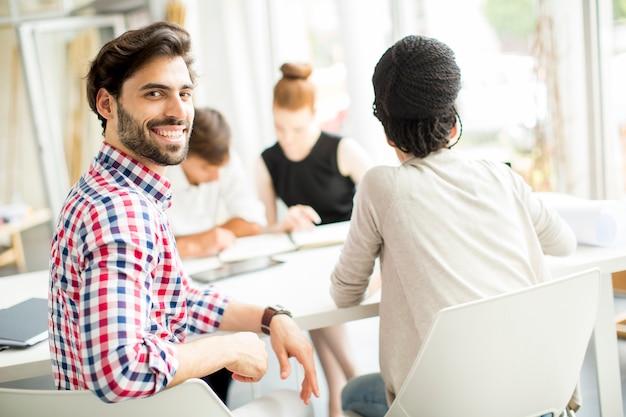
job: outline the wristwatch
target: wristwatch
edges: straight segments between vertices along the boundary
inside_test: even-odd
[[[261,327],[262,332],[268,335],[270,334],[270,325],[271,321],[275,315],[281,314],[285,314],[292,318],[292,313],[280,305],[275,305],[266,307],[262,318]]]

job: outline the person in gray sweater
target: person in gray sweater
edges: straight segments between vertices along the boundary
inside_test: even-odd
[[[350,229],[340,257],[331,277],[331,293],[338,307],[356,306],[363,300],[378,257],[381,270],[380,337],[380,373],[353,378],[342,392],[342,408],[370,417],[383,416],[403,383],[435,315],[442,308],[518,289],[551,279],[543,255],[569,255],[577,247],[574,233],[555,211],[544,205],[520,176],[502,162],[470,159],[452,148],[461,135],[460,118],[455,108],[455,101],[461,86],[461,75],[452,50],[440,41],[422,36],[407,36],[396,43],[383,54],[375,68],[372,80],[375,94],[374,113],[383,126],[389,145],[395,149],[400,166],[376,166],[367,172],[357,189]]]

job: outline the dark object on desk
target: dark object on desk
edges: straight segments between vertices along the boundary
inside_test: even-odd
[[[236,275],[255,271],[263,269],[283,263],[283,262],[270,257],[265,256],[227,263],[225,263],[216,268],[196,273],[191,275],[191,278],[198,281],[207,282],[212,282],[219,279],[229,277]]]
[[[13,306],[0,310],[0,345],[15,347],[27,347],[46,339],[48,334],[48,300],[41,298],[31,298]]]

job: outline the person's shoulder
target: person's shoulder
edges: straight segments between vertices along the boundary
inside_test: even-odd
[[[131,210],[135,211],[135,216],[137,212],[142,211],[142,212],[150,208],[152,204],[147,196],[137,190],[123,188],[125,189],[119,189],[102,197],[98,203],[106,207],[110,211],[114,211],[124,213],[125,215],[129,215]]]
[[[280,149],[280,146],[278,142],[276,142],[271,145],[265,148],[262,152],[262,154],[264,154],[270,152],[274,152],[278,149]]]
[[[529,186],[524,178],[512,168],[510,164],[506,161],[490,158],[475,158],[471,159],[468,159],[468,163],[467,172],[474,172],[476,177],[480,176],[494,181],[507,188],[514,189],[519,191],[522,190],[525,192],[529,189]]]
[[[356,150],[362,150],[363,148],[356,139],[355,139],[351,137],[343,137],[339,139],[339,147],[345,149],[349,151]]]
[[[361,161],[368,166],[372,166],[372,161],[370,156],[366,150],[358,141],[351,137],[343,137],[339,142],[337,150],[338,154],[343,158],[349,161],[353,159]]]
[[[66,220],[74,224],[85,233],[107,230],[113,231],[114,229],[105,225],[116,225],[141,222],[150,222],[157,219],[151,213],[150,204],[145,197],[131,189],[117,189],[109,186],[105,189],[96,189],[88,187],[77,192],[67,201],[62,211]],[[141,227],[136,230],[145,230]]]
[[[398,169],[399,168],[395,166],[377,165],[368,169],[365,174],[359,187],[367,184],[372,185],[384,186],[393,180],[397,175]]]
[[[503,161],[491,159],[481,159],[477,161],[488,170],[489,170],[497,175],[502,178],[503,177],[509,178],[514,181],[521,181],[522,177],[515,171],[507,161]]]
[[[282,150],[278,142],[277,142],[272,145],[264,149],[261,153],[261,158],[265,160],[266,161],[269,159],[274,159],[282,156],[283,154]]]
[[[327,140],[340,141],[345,138],[340,135],[326,131],[321,131],[320,136],[321,139]]]
[[[483,157],[478,157],[453,150],[447,150],[444,154],[442,151],[441,156],[448,162],[452,161],[454,163],[462,163],[470,169],[474,168],[480,170],[484,170],[506,175],[515,174],[515,172],[507,161],[493,158]]]
[[[220,170],[221,173],[226,175],[244,170],[244,166],[243,161],[241,157],[234,149],[229,149],[229,158],[226,164],[221,167]]]
[[[379,207],[387,207],[395,201],[400,190],[398,186],[397,178],[398,174],[398,167],[390,166],[378,165],[367,170],[357,188],[357,193],[359,196],[359,201],[367,200],[369,203]]]

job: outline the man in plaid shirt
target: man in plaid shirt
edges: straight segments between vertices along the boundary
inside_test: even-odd
[[[311,394],[319,396],[311,344],[286,312],[239,303],[219,293],[212,287],[197,287],[185,274],[164,212],[171,204],[170,182],[164,177],[166,166],[180,163],[185,157],[194,114],[193,95],[195,75],[192,68],[189,33],[177,25],[161,22],[124,34],[105,45],[93,62],[87,80],[87,93],[90,106],[102,122],[104,142],[89,169],[72,188],[61,211],[51,248],[49,295],[49,341],[54,378],[59,389],[89,389],[106,402],[151,395],[192,377],[202,377],[223,368],[229,369],[237,381],[257,382],[267,370],[267,351],[257,334],[263,320],[280,364],[282,379],[290,374],[289,357],[294,357],[303,365],[305,375],[300,396],[305,404],[309,403]],[[218,328],[230,333],[186,341],[187,334],[215,332]]]

